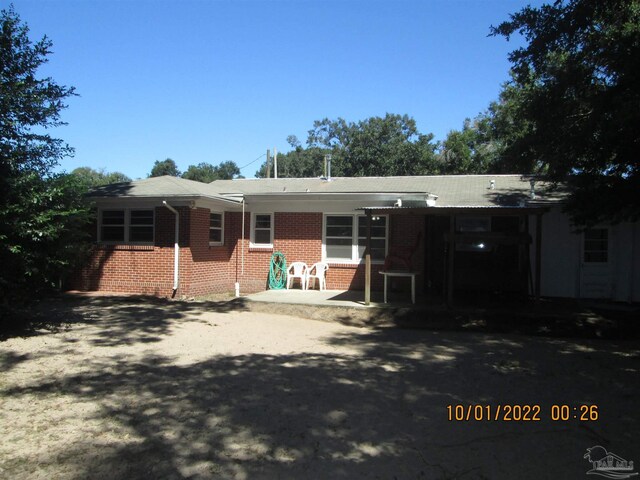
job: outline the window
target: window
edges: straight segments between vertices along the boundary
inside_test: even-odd
[[[325,235],[326,257],[333,259],[341,259],[351,261],[353,256],[352,248],[353,242],[353,216],[327,216],[326,220]]]
[[[372,216],[371,235],[371,260],[377,260],[384,261],[386,254],[386,243],[387,229],[386,227],[387,217],[381,216]],[[367,237],[367,216],[358,216],[358,257],[363,258],[365,253]]]
[[[604,228],[596,228],[594,229],[586,230],[584,233],[584,263],[608,263],[608,229]]]
[[[223,228],[224,218],[222,213],[217,213],[211,212],[210,215],[209,240],[210,245],[222,245],[224,236],[223,235]]]
[[[125,210],[103,210],[102,215],[100,233],[100,240],[110,242],[125,242]]]
[[[456,218],[456,230],[460,232],[491,232],[491,217],[477,216],[461,216]]]
[[[487,253],[493,251],[493,246],[488,237],[483,238],[482,233],[488,232],[492,232],[492,218],[487,216],[460,216],[455,218],[456,226],[456,231],[466,235],[456,238],[455,250],[463,252]]]
[[[130,210],[130,218],[129,241],[132,242],[149,243],[153,242],[154,236],[154,214],[153,210]]]
[[[99,241],[111,243],[153,243],[154,239],[154,209],[110,209],[100,211]]]
[[[253,245],[262,246],[272,246],[272,214],[255,214],[254,218],[253,233]]]
[[[360,261],[364,256],[366,247],[367,229],[366,216],[360,215],[338,215],[325,215],[324,238],[324,256],[325,260],[353,263]],[[387,248],[387,224],[388,220],[386,216],[376,216],[372,218],[371,235],[371,250],[372,260],[382,262],[386,256]]]

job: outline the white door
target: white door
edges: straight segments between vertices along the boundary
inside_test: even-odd
[[[589,229],[583,232],[581,259],[580,282],[580,297],[585,298],[611,298],[612,292],[611,252],[610,229],[605,227]]]

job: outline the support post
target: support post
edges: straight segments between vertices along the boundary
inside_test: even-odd
[[[527,284],[526,292],[528,296],[534,295],[534,288],[533,275],[531,265],[531,242],[529,214],[524,216],[525,228],[525,232],[527,235],[527,241],[525,245],[525,258],[526,262],[525,266],[526,272],[526,286]]]
[[[370,255],[371,247],[371,226],[372,218],[370,210],[366,210],[367,226],[366,228],[367,232],[366,244],[365,253],[365,305],[370,305],[371,281],[371,253]]]
[[[446,301],[448,306],[452,306],[453,302],[454,276],[454,261],[455,239],[455,215],[451,215],[450,220],[448,240],[448,250],[447,287],[447,296]]]
[[[536,216],[536,253],[535,276],[535,300],[539,302],[541,290],[541,263],[542,241],[542,214],[539,212]]]

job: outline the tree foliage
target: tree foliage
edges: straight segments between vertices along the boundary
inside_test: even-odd
[[[66,107],[64,100],[74,94],[74,87],[59,86],[50,77],[38,78],[36,74],[40,66],[47,62],[47,57],[51,52],[52,43],[46,36],[35,44],[31,42],[28,36],[29,30],[11,6],[6,10],[0,11],[0,76],[0,157],[2,161],[2,178],[13,177],[23,172],[32,171],[44,176],[63,158],[73,153],[73,149],[67,145],[60,139],[54,138],[43,130],[64,125],[60,118],[61,111]]]
[[[239,168],[235,162],[231,161],[225,161],[216,166],[205,162],[202,162],[197,165],[190,165],[187,170],[187,171],[182,174],[182,178],[201,182],[205,183],[209,183],[215,180],[224,179],[230,179],[237,178],[240,174]]]
[[[295,135],[288,135],[287,140],[292,150],[285,153],[278,153],[277,160],[278,177],[287,178],[311,178],[323,176],[324,171],[324,156],[331,150],[315,147],[303,148],[301,144]],[[265,162],[256,173],[256,177],[261,178],[265,178],[267,173],[267,166]]]
[[[465,119],[462,130],[454,130],[450,131],[440,147],[439,152],[440,165],[439,172],[443,174],[481,174],[502,172],[503,167],[501,163],[502,157],[502,143],[496,135],[493,116],[488,112],[478,116],[474,119]]]
[[[132,179],[120,172],[108,172],[103,168],[97,170],[90,167],[78,167],[71,172],[80,182],[88,188],[104,185],[115,183],[128,182]]]
[[[303,176],[314,177],[323,174],[323,157],[329,152],[332,156],[332,175],[352,177],[361,176],[386,176],[419,175],[433,173],[437,166],[437,144],[433,142],[433,134],[421,134],[417,129],[415,120],[406,115],[385,114],[385,117],[373,117],[357,122],[348,122],[340,117],[336,120],[325,119],[314,122],[313,127],[308,133],[307,148],[303,149],[293,135],[288,138],[293,150],[284,155],[278,155],[278,176]],[[264,176],[267,172],[264,164],[256,176]]]
[[[239,168],[235,162],[231,161],[223,161],[216,167],[216,171],[219,179],[229,180],[239,176],[240,172]]]
[[[194,165],[190,165],[186,171],[182,174],[182,178],[201,182],[205,183],[209,183],[217,179],[218,179],[216,168],[214,165],[204,162]]]
[[[87,210],[81,200],[82,186],[74,176],[53,174],[52,169],[63,158],[72,154],[73,150],[60,139],[52,137],[46,130],[64,125],[60,118],[66,99],[74,94],[73,87],[60,86],[50,78],[38,78],[37,71],[47,60],[52,44],[46,37],[33,44],[28,36],[28,27],[22,23],[17,13],[11,8],[0,11],[0,266],[0,299],[5,306],[11,300],[33,294],[39,289],[57,284],[72,267],[80,251],[84,234],[83,226],[87,218]]]
[[[89,211],[83,199],[83,195],[86,191],[86,185],[74,175],[60,174],[43,177],[35,172],[28,172],[12,180],[12,198],[2,210],[3,224],[11,233],[5,234],[2,254],[3,268],[0,277],[0,288],[6,298],[22,297],[41,289],[56,288],[72,270],[80,264],[88,248],[88,237],[86,226],[89,220]]]
[[[156,160],[148,177],[157,177],[167,175],[172,176],[179,177],[181,174],[174,160],[168,158],[162,161]]]
[[[434,169],[436,158],[435,152],[437,145],[432,143],[433,135],[420,133],[417,129],[415,120],[406,115],[385,114],[385,117],[373,117],[357,122],[348,122],[341,118],[334,120],[325,119],[314,122],[313,129],[309,131],[307,144],[311,147],[322,148],[332,151],[332,173],[338,176],[384,176],[421,175],[429,173]]]
[[[513,75],[503,94],[508,110],[507,117],[517,118],[521,125],[505,147],[505,155],[511,162],[524,168],[533,168],[558,181],[567,181],[575,188],[568,207],[577,223],[591,224],[605,220],[617,221],[638,218],[640,214],[640,155],[640,47],[640,0],[561,0],[539,8],[527,7],[512,15],[510,20],[492,28],[492,34],[508,37],[516,33],[522,34],[528,43],[510,53]]]

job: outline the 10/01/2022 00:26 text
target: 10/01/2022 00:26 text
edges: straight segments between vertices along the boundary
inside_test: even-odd
[[[448,404],[447,408],[447,421],[486,421],[525,422],[530,421],[535,422],[543,420],[543,413],[546,409],[537,404],[502,404],[492,405],[472,404],[466,405],[458,404],[454,405]],[[597,421],[599,417],[598,405],[581,405],[573,406],[566,404],[553,404],[548,411],[550,421]]]

